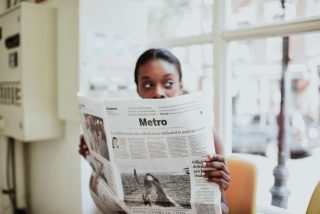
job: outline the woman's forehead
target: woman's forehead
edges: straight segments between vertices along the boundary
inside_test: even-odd
[[[141,78],[150,77],[156,75],[160,75],[162,76],[167,75],[165,76],[172,75],[178,75],[178,73],[177,69],[175,65],[171,63],[161,59],[153,59],[140,66],[138,74],[138,77]]]

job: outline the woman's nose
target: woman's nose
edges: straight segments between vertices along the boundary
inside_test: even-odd
[[[153,91],[153,93],[152,98],[155,99],[159,99],[164,98],[166,97],[165,92],[165,90],[160,86],[156,86]]]

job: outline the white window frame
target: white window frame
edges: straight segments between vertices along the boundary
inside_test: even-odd
[[[269,25],[258,26],[249,28],[232,30],[226,29],[224,12],[229,13],[231,12],[225,10],[227,4],[230,4],[230,0],[213,0],[213,28],[212,33],[204,34],[197,36],[189,36],[181,38],[178,38],[159,40],[149,42],[147,46],[152,47],[162,47],[166,48],[181,47],[192,45],[199,45],[207,43],[213,44],[213,56],[214,64],[213,69],[214,93],[214,124],[224,143],[225,153],[227,155],[232,153],[232,106],[230,81],[231,71],[228,66],[227,58],[227,44],[232,41],[247,39],[251,39],[288,36],[293,34],[320,31],[320,16],[310,18],[306,18]]]

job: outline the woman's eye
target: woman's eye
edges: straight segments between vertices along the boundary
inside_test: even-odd
[[[150,89],[152,87],[152,83],[147,83],[149,82],[145,83],[144,82],[143,87],[146,89]]]
[[[164,86],[166,87],[164,88],[171,89],[173,87],[174,83],[175,82],[169,81],[167,82],[165,82]]]

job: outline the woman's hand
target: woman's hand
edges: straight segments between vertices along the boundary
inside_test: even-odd
[[[228,189],[230,181],[231,181],[231,175],[229,170],[226,164],[224,156],[217,154],[213,154],[215,155],[209,155],[207,161],[203,162],[203,168],[209,168],[203,173],[203,177],[204,177],[210,182],[214,182],[218,184],[220,188],[221,191],[224,191]],[[212,170],[209,169],[211,168]]]
[[[80,137],[79,152],[80,156],[81,154],[84,158],[88,157],[86,156],[89,155],[89,150],[83,135],[81,133]]]

